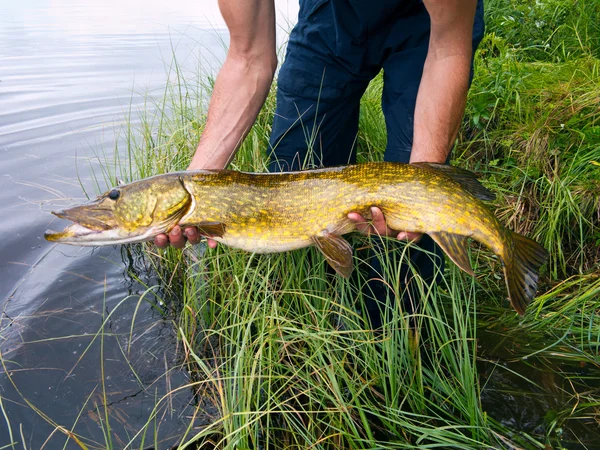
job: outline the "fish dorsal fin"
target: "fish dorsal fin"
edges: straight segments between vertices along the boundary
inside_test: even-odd
[[[332,268],[344,278],[349,278],[353,270],[352,252],[353,252],[351,245],[341,236],[325,231],[321,235],[310,237],[315,246],[321,251]]]
[[[468,255],[467,248],[467,238],[461,235],[449,233],[441,231],[439,232],[428,233],[431,237],[442,249],[449,257],[449,258],[463,270],[471,275],[474,275]]]
[[[222,237],[225,233],[226,225],[222,223],[218,222],[203,222],[194,225],[197,227],[200,234],[207,237]]]
[[[475,174],[467,170],[453,166],[433,163],[421,162],[411,164],[420,167],[426,167],[437,171],[461,185],[461,187],[476,197],[482,200],[494,200],[496,196],[493,192],[483,186],[477,179]]]

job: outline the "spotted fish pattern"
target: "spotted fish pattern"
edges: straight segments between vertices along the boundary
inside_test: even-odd
[[[348,218],[348,213],[357,212],[369,218],[371,206],[380,207],[391,229],[429,234],[461,269],[473,274],[467,252],[467,241],[470,237],[488,248],[502,260],[510,302],[521,315],[536,293],[539,269],[547,259],[547,251],[534,241],[512,232],[501,224],[483,201],[493,199],[495,195],[480,184],[471,172],[451,166],[425,163],[409,164],[381,162],[285,173],[248,173],[229,170],[179,172],[148,178],[109,191],[91,203],[55,213],[76,223],[62,232],[47,232],[46,239],[77,245],[100,245],[148,240],[160,233],[168,232],[175,224],[198,227],[202,233],[226,245],[257,253],[281,252],[315,245],[340,275],[349,277],[353,267],[351,247],[342,235],[354,231],[354,224]]]

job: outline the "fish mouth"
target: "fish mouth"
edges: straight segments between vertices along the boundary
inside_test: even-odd
[[[45,239],[51,242],[80,246],[98,246],[118,244],[136,243],[150,240],[162,231],[153,227],[147,229],[142,233],[138,230],[135,232],[127,232],[118,228],[102,230],[91,229],[85,226],[76,223],[67,227],[62,231],[47,230],[44,235]]]
[[[45,239],[51,242],[82,246],[97,246],[113,244],[139,242],[150,239],[149,233],[146,229],[129,232],[120,227],[111,209],[102,206],[97,199],[86,204],[60,211],[51,212],[59,218],[69,220],[75,223],[68,226],[62,231],[47,230],[44,235]]]
[[[67,227],[62,231],[47,230],[44,235],[45,239],[51,242],[71,243],[75,240],[89,238],[90,236],[102,234],[102,231],[94,229],[75,223]]]

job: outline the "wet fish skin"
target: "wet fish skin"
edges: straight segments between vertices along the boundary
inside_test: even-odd
[[[471,238],[487,247],[502,260],[511,305],[521,314],[535,295],[540,267],[547,260],[548,254],[539,244],[504,227],[482,201],[493,199],[493,194],[479,183],[471,172],[454,167],[434,164],[369,163],[364,164],[286,173],[248,173],[228,170],[179,172],[155,176],[113,189],[91,202],[55,214],[75,223],[61,232],[46,232],[46,240],[75,245],[103,245],[151,240],[158,234],[168,232],[176,225],[198,227],[201,233],[227,245],[257,253],[281,252],[315,245],[337,272],[346,277],[353,271],[352,248],[342,236],[354,230],[354,223],[347,218],[349,212],[357,212],[369,217],[370,206],[379,206],[392,229],[429,234],[461,269],[473,274],[467,252],[467,239]]]

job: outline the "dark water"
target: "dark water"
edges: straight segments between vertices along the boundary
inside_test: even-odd
[[[480,329],[478,333],[479,351],[478,369],[482,388],[481,401],[483,410],[505,427],[507,436],[517,440],[525,434],[532,436],[542,442],[550,440],[552,447],[573,450],[600,450],[600,431],[596,419],[595,408],[586,408],[585,404],[600,385],[597,365],[572,351],[569,344],[557,344],[561,337],[552,335],[551,331],[545,336],[534,340],[513,330],[497,329]],[[550,346],[555,351],[529,357],[533,353]],[[576,357],[552,356],[552,353],[569,354]],[[563,420],[571,415],[573,420]],[[574,412],[579,407],[582,411]],[[527,448],[538,448],[532,445]]]
[[[143,110],[145,96],[160,96],[166,81],[166,69],[174,53],[188,75],[213,73],[222,60],[227,36],[215,0],[172,0],[164,3],[135,0],[106,0],[88,3],[82,0],[0,0],[0,228],[3,238],[0,244],[0,348],[5,366],[0,367],[0,400],[7,419],[0,413],[0,447],[23,440],[29,449],[62,449],[71,430],[93,448],[104,448],[107,435],[115,448],[123,448],[132,440],[139,449],[141,439],[134,436],[144,426],[159,398],[187,382],[169,315],[162,312],[160,299],[151,294],[139,301],[147,287],[132,279],[131,269],[146,283],[153,285],[140,259],[119,248],[89,249],[50,245],[42,236],[53,220],[49,212],[84,199],[81,183],[94,194],[89,159],[95,154],[112,152],[129,109]],[[159,417],[149,429],[156,432],[162,449],[173,443],[189,423],[189,416],[197,404],[190,389],[184,389],[160,402]],[[284,29],[297,10],[296,2],[278,1],[278,21]],[[198,427],[211,419],[209,407],[199,414]],[[153,445],[153,436],[146,436],[145,445]],[[79,448],[71,439],[65,448]],[[106,423],[105,404],[111,421]]]

